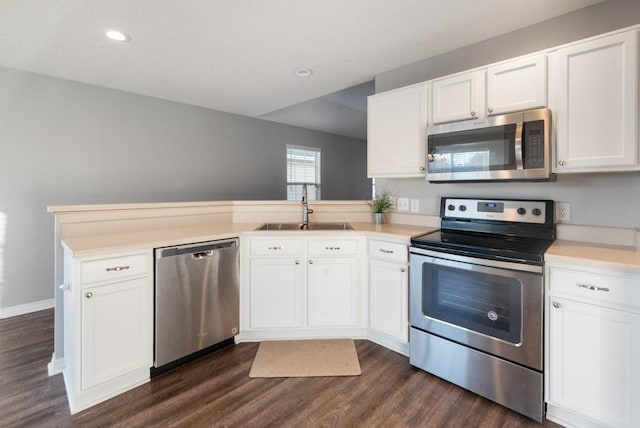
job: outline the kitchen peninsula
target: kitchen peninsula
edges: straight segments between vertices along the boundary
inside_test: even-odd
[[[56,300],[55,352],[49,367],[51,373],[63,372],[72,414],[148,381],[153,358],[153,248],[239,237],[241,250],[240,331],[236,342],[289,338],[340,337],[368,339],[406,355],[408,351],[407,323],[408,245],[410,238],[434,230],[436,220],[429,216],[391,215],[391,219],[410,225],[370,223],[371,213],[366,201],[315,201],[311,223],[348,222],[353,230],[296,230],[281,232],[255,230],[264,222],[298,222],[300,214],[300,203],[268,200],[264,202],[209,202],[49,207],[56,218]],[[322,275],[335,269],[347,275],[331,290],[341,297],[342,305],[331,305],[326,290],[336,277]],[[293,269],[295,282],[284,284],[278,275],[270,282],[268,272],[279,273],[278,269]],[[392,272],[394,282],[377,283],[374,275],[369,275],[369,256],[372,270]],[[294,302],[285,312],[273,310],[288,302]],[[267,295],[259,297],[264,288],[275,287]]]

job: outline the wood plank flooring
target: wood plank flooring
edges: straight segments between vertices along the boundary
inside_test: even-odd
[[[78,414],[70,416],[61,374],[49,378],[47,371],[53,348],[53,309],[0,320],[0,426],[7,427],[232,427],[558,427],[549,421],[539,424],[474,394],[410,366],[407,358],[368,341],[355,341],[363,374],[356,377],[263,379],[249,379],[248,374],[259,344],[245,343],[224,349],[155,378],[151,382]]]

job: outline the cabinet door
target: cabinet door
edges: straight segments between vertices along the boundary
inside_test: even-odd
[[[640,426],[640,409],[638,405],[640,398],[640,367],[638,363],[640,356],[640,315],[552,297],[550,311],[550,363],[548,369],[550,373],[550,394],[549,401],[553,404],[574,411],[612,426],[621,427]]]
[[[81,388],[85,389],[141,368],[150,367],[152,363],[152,312],[151,279],[147,277],[83,289],[80,296],[81,302]]]
[[[404,342],[408,342],[408,273],[406,265],[378,260],[370,260],[370,328],[390,336]]]
[[[482,95],[484,88],[484,71],[475,71],[443,79],[433,81],[433,104],[432,108],[433,116],[433,120],[434,124],[449,122],[472,119],[483,116],[483,104],[484,100]]]
[[[561,49],[557,53],[557,107],[555,115],[557,134],[557,150],[556,173],[634,169],[638,166],[637,153],[638,90],[637,31],[632,31]]]
[[[487,97],[486,102],[487,114],[492,115],[545,107],[547,102],[546,93],[547,89],[546,78],[546,55],[538,55],[487,68]]]
[[[357,269],[356,258],[313,258],[308,261],[308,280],[307,284],[308,300],[308,325],[314,327],[356,326],[359,322],[358,307],[360,300],[357,278]]]
[[[425,144],[427,120],[427,84],[419,84],[385,93],[375,95],[368,98],[367,146],[368,172],[368,177],[423,177],[425,173]]]
[[[250,328],[297,327],[303,326],[303,300],[305,267],[302,258],[268,258],[264,259],[254,258],[250,260]]]

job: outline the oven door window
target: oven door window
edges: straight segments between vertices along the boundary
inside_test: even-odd
[[[517,168],[515,152],[515,142],[516,124],[453,132],[444,134],[428,135],[428,173],[434,173],[473,172],[503,170],[513,170]]]
[[[428,317],[479,333],[498,338],[511,343],[518,344],[522,341],[521,334],[522,301],[523,283],[515,278],[426,263],[423,266],[423,291],[422,298],[423,314]]]

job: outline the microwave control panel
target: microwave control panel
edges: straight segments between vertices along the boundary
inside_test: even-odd
[[[525,122],[523,125],[523,165],[525,169],[536,169],[545,167],[545,156],[544,125],[544,121],[541,120],[537,121]]]

